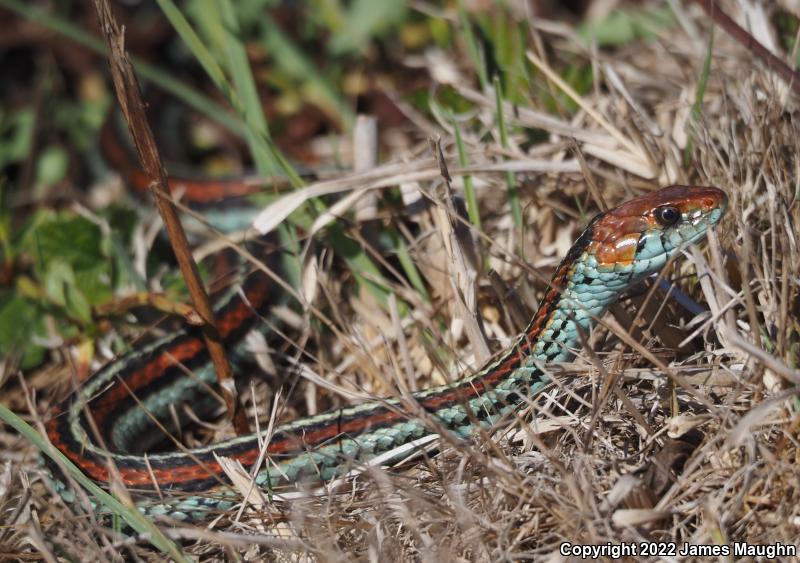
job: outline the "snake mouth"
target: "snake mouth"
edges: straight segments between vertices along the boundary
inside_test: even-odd
[[[726,192],[718,188],[709,186],[707,187],[694,187],[689,189],[689,197],[686,198],[683,213],[694,222],[699,222],[704,220],[707,224],[712,225],[717,224],[721,219],[728,205],[728,196]]]
[[[680,206],[681,216],[681,221],[667,236],[672,239],[675,246],[684,245],[698,242],[706,236],[707,229],[714,226],[720,222],[728,205],[728,195],[722,190],[715,187],[694,187],[688,189],[688,196]]]

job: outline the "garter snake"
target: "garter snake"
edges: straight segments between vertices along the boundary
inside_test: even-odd
[[[487,428],[541,390],[550,381],[544,369],[546,363],[568,361],[580,345],[580,336],[629,286],[658,271],[681,248],[704,239],[707,229],[720,221],[727,204],[727,194],[715,187],[672,186],[634,198],[594,218],[559,265],[534,317],[515,343],[482,369],[447,384],[412,394],[417,410],[395,397],[343,408],[280,425],[273,432],[265,449],[268,460],[254,472],[256,485],[266,490],[309,482],[324,482],[341,476],[360,464],[440,431],[462,438],[469,438],[480,428]],[[45,427],[52,443],[93,480],[108,487],[112,483],[111,462],[123,484],[136,494],[142,512],[185,520],[202,520],[214,512],[231,509],[237,501],[215,456],[231,457],[250,469],[260,458],[260,436],[243,436],[197,448],[170,452],[140,453],[151,435],[161,433],[154,421],[174,430],[169,406],[183,401],[201,410],[214,376],[199,330],[188,327],[109,362],[56,407]],[[235,350],[243,337],[254,325],[277,289],[264,275],[254,275],[244,281],[241,291],[230,292],[216,307],[219,330],[229,349]],[[60,492],[66,499],[72,495],[65,482],[55,479]]]

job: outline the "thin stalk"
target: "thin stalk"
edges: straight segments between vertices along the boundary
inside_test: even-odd
[[[512,217],[516,228],[521,234],[523,222],[522,210],[518,194],[515,176],[511,171],[506,171],[505,174],[507,189],[512,213]],[[503,99],[502,90],[499,79],[495,77],[494,82],[494,86],[496,102],[496,111],[500,137],[501,146],[504,148],[509,148],[509,144],[507,128],[503,110]]]

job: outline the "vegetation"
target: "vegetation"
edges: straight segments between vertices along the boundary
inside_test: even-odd
[[[261,190],[249,198],[249,211],[221,205],[183,210],[207,284],[214,290],[232,281],[217,269],[213,251],[233,241],[243,249],[256,211],[292,252],[296,305],[286,308],[264,372],[242,386],[242,404],[265,425],[279,396],[282,421],[354,401],[354,395],[388,396],[448,381],[501,350],[524,328],[556,265],[592,215],[632,196],[670,183],[716,185],[730,193],[728,215],[707,244],[670,265],[659,279],[634,290],[597,326],[573,364],[552,367],[556,382],[525,411],[474,443],[442,443],[395,466],[368,470],[333,490],[224,515],[207,528],[148,522],[123,532],[130,508],[116,501],[115,516],[105,521],[55,495],[37,460],[46,445],[36,431],[52,406],[101,363],[177,326],[188,296],[149,199],[132,194],[129,174],[110,159],[105,131],[114,130],[116,103],[91,3],[0,0],[0,403],[2,458],[0,477],[0,559],[104,560],[126,558],[270,559],[471,560],[540,559],[556,554],[562,544],[665,542],[700,545],[796,543],[800,523],[798,361],[798,151],[797,94],[747,47],[719,28],[693,1],[618,2],[577,14],[550,2],[200,0],[115,5],[169,173],[179,178],[242,177]],[[722,1],[720,7],[738,22],[760,22],[759,35],[783,61],[796,61],[798,15],[777,7]],[[185,444],[210,443],[233,433],[226,417],[184,432]],[[378,119],[378,147],[353,142],[361,113]],[[455,196],[445,191],[430,139],[440,139]],[[377,163],[356,171],[354,162]]]

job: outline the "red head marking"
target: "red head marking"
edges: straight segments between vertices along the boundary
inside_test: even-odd
[[[640,235],[649,230],[662,228],[654,215],[657,209],[667,206],[674,207],[683,214],[700,210],[705,213],[719,207],[725,207],[727,203],[727,194],[718,188],[674,185],[630,200],[604,214],[593,226],[590,246],[599,264],[607,266],[615,264],[630,265],[634,259]]]

